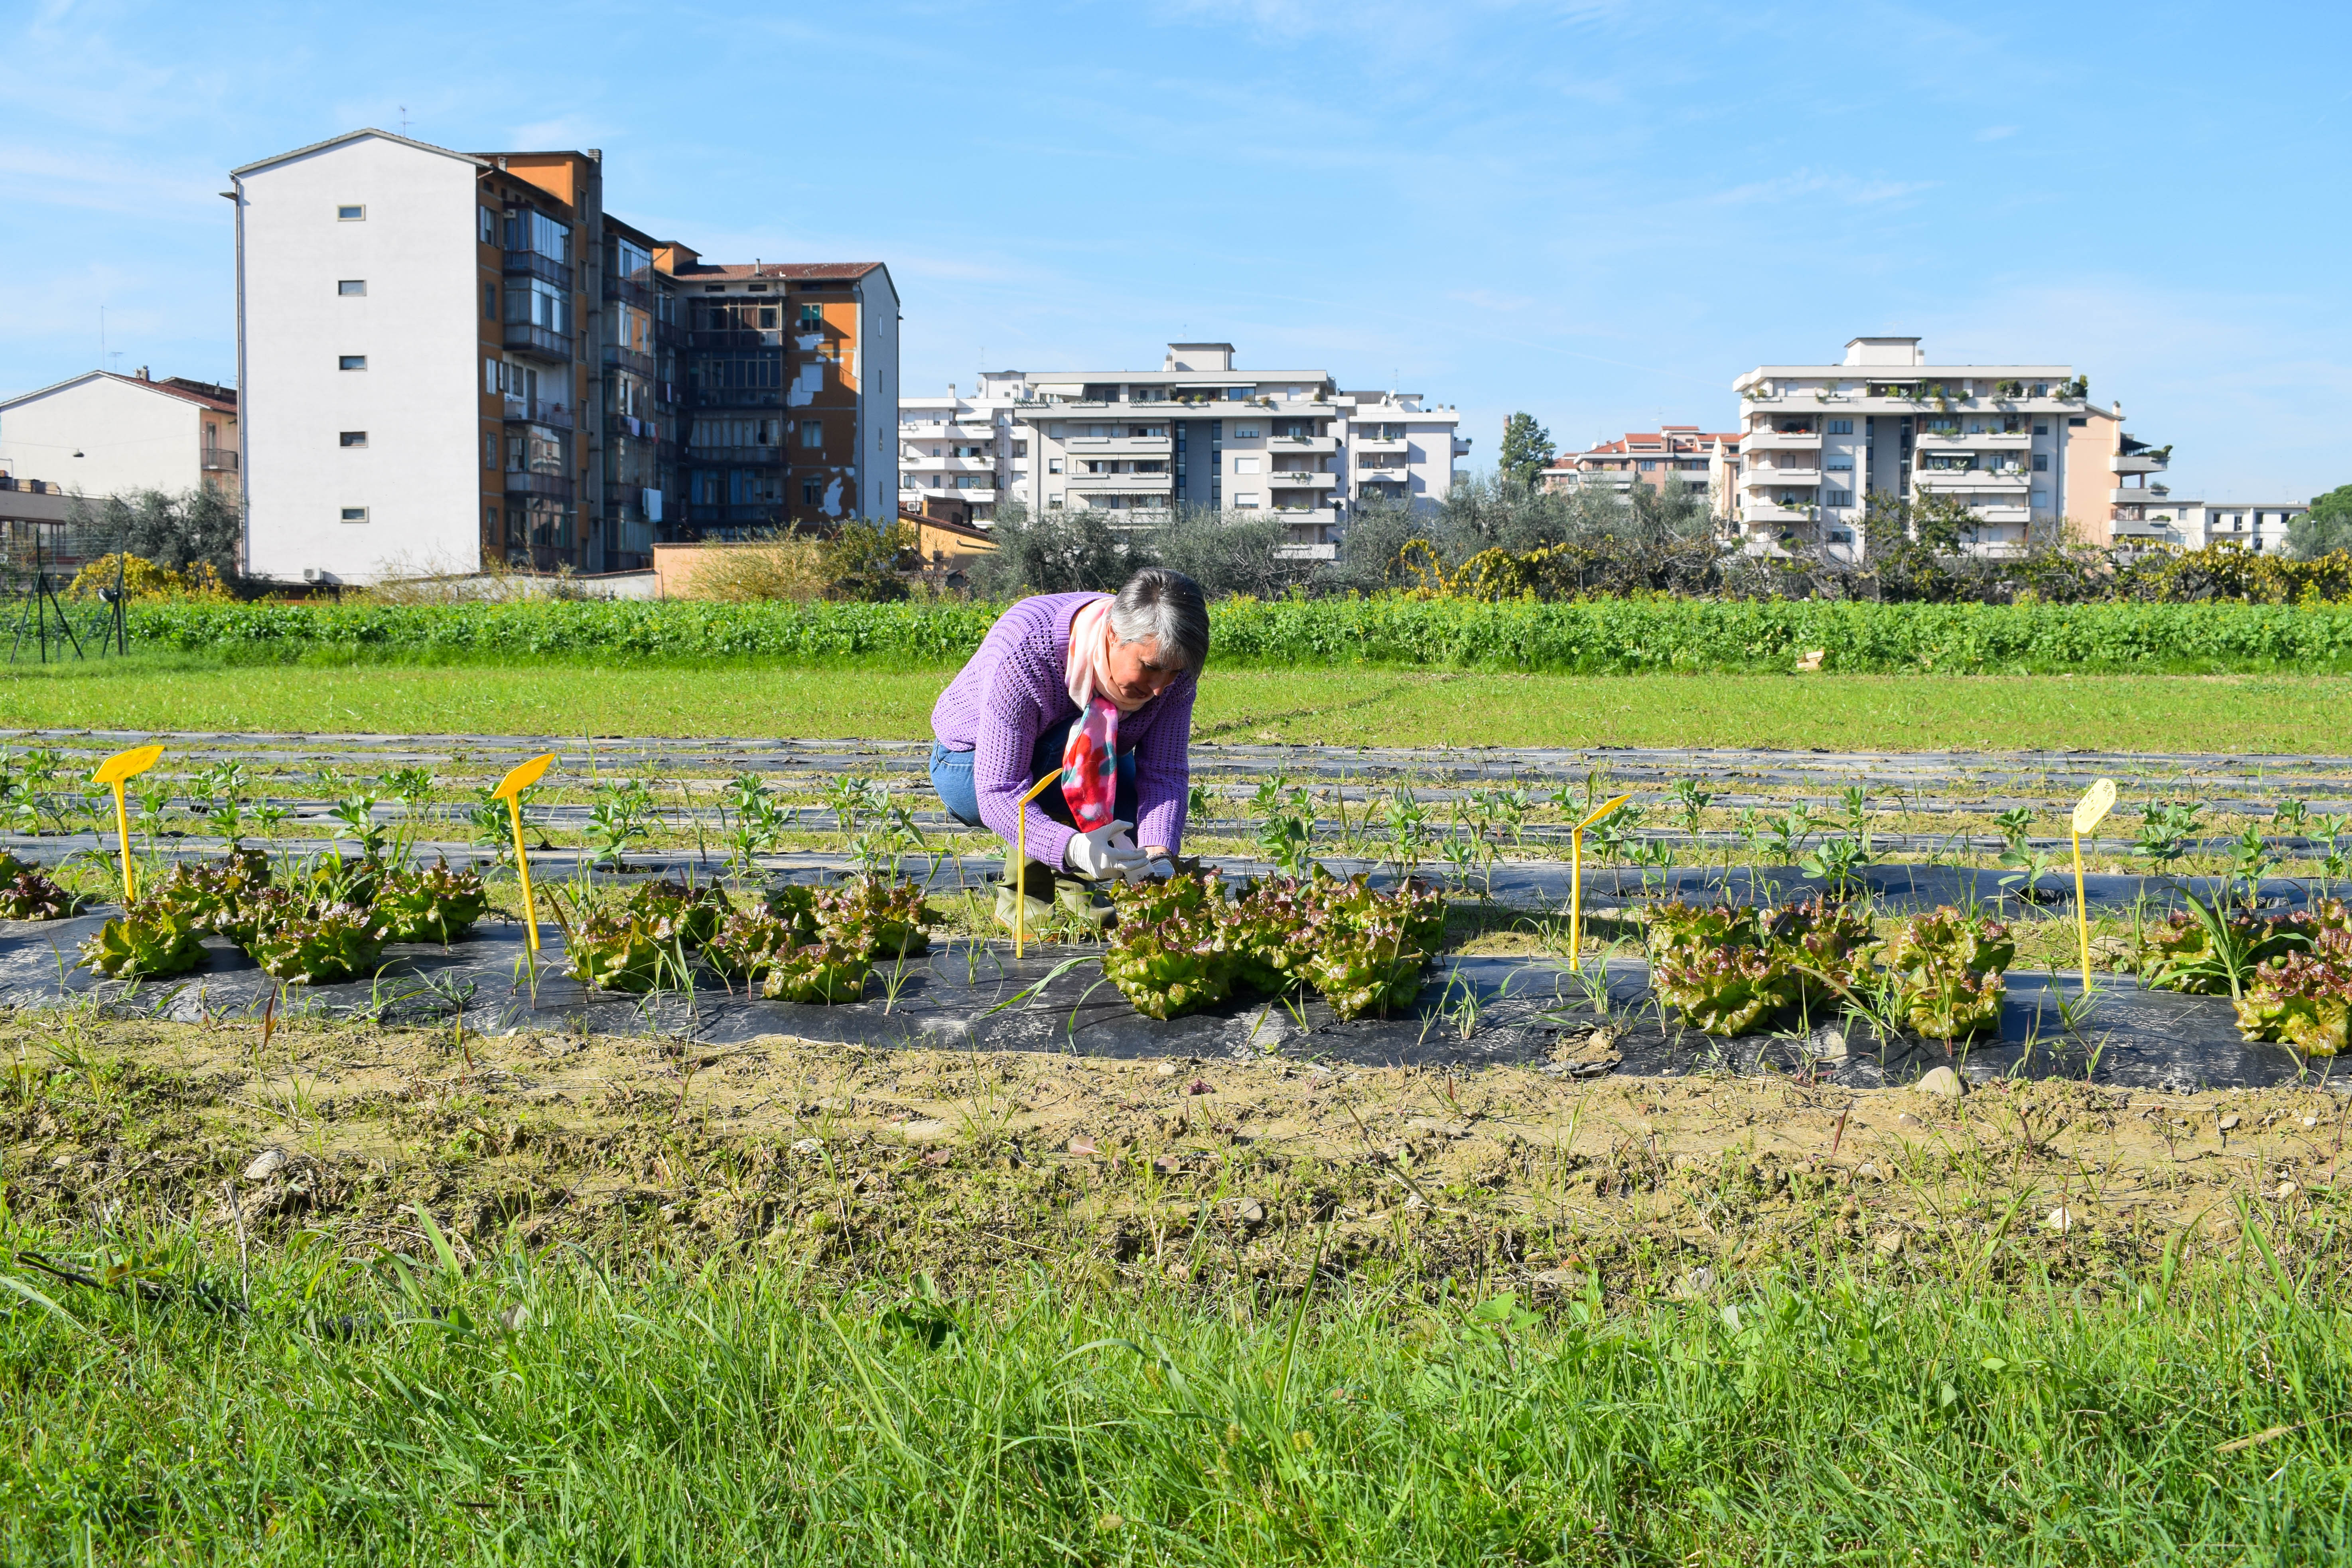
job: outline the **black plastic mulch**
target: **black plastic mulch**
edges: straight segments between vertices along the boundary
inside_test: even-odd
[[[710,978],[693,991],[643,997],[590,992],[563,975],[560,932],[549,925],[534,981],[520,925],[491,923],[453,947],[394,946],[375,976],[338,984],[279,986],[225,940],[208,940],[206,963],[186,975],[140,984],[103,982],[73,966],[77,947],[107,916],[100,911],[47,924],[0,922],[0,1005],[40,1009],[86,996],[115,1013],[192,1021],[258,1016],[274,993],[284,1016],[316,1013],[411,1026],[462,1019],[477,1034],[530,1030],[738,1042],[772,1035],[866,1046],[1228,1060],[1264,1056],[1366,1065],[1529,1065],[1568,1079],[1621,1074],[1768,1073],[1860,1088],[1911,1082],[1931,1068],[1951,1064],[1970,1079],[2055,1077],[2166,1091],[2335,1080],[2332,1061],[2302,1062],[2288,1047],[2242,1041],[2226,1000],[2141,990],[2129,977],[2100,976],[2103,993],[2079,1033],[2068,1032],[2055,997],[2079,988],[2072,977],[2012,973],[2000,1034],[1950,1054],[1938,1043],[1902,1036],[1882,1043],[1859,1024],[1722,1040],[1679,1027],[1649,999],[1646,965],[1612,960],[1606,967],[1606,1013],[1563,963],[1519,958],[1453,957],[1433,970],[1410,1016],[1340,1022],[1320,1002],[1238,1001],[1168,1023],[1139,1016],[1101,976],[1096,948],[1035,943],[1017,961],[1008,942],[946,944],[874,975],[861,1003],[830,1007],[765,1001]]]

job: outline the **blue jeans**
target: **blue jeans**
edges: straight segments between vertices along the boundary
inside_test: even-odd
[[[929,772],[938,795],[950,816],[967,826],[982,826],[972,771],[975,752],[952,750],[935,742]],[[1136,758],[1132,747],[1118,753],[1115,811],[1117,818],[1134,824],[1139,807]],[[1056,727],[1039,738],[1032,754],[1029,776],[1033,783],[1060,772],[1068,732]],[[1052,820],[1075,828],[1075,821],[1060,789],[1047,789],[1035,803]]]

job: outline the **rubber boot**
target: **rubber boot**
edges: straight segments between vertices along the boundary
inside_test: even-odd
[[[1027,931],[1033,933],[1041,931],[1055,914],[1057,879],[1050,868],[1038,862],[1027,862],[1023,868],[1021,891],[1025,908],[1021,915]],[[1009,933],[1014,930],[1015,921],[1014,888],[1008,882],[1001,880],[996,884],[994,915],[997,925]]]

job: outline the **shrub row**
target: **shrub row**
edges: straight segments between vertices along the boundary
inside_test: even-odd
[[[1556,603],[1431,600],[1394,597],[1223,602],[1213,607],[1214,658],[1224,667],[1379,667],[1604,673],[1658,671],[1789,671],[1804,652],[1822,649],[1826,669],[1871,672],[2352,669],[2352,605],[2302,607],[2240,604],[1895,605],[1872,602],[1606,599]],[[213,604],[182,600],[135,606],[131,636],[145,645],[239,660],[584,660],[954,665],[974,649],[999,611],[986,603],[520,602],[453,605]]]

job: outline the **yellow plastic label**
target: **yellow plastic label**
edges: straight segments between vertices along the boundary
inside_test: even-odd
[[[150,744],[117,753],[104,760],[92,775],[93,782],[102,784],[119,784],[152,768],[160,759],[163,750],[160,744]]]
[[[556,753],[550,752],[526,762],[507,773],[493,793],[492,798],[511,800],[519,796],[520,793],[536,784],[556,759]]]
[[[2072,825],[2074,835],[2090,834],[2111,810],[2116,800],[2116,786],[2111,779],[2101,778],[2095,783],[2078,804],[2073,814]]]
[[[1593,826],[1623,806],[1631,798],[1631,794],[1625,794],[1615,797],[1601,805],[1577,825],[1578,831]]]

